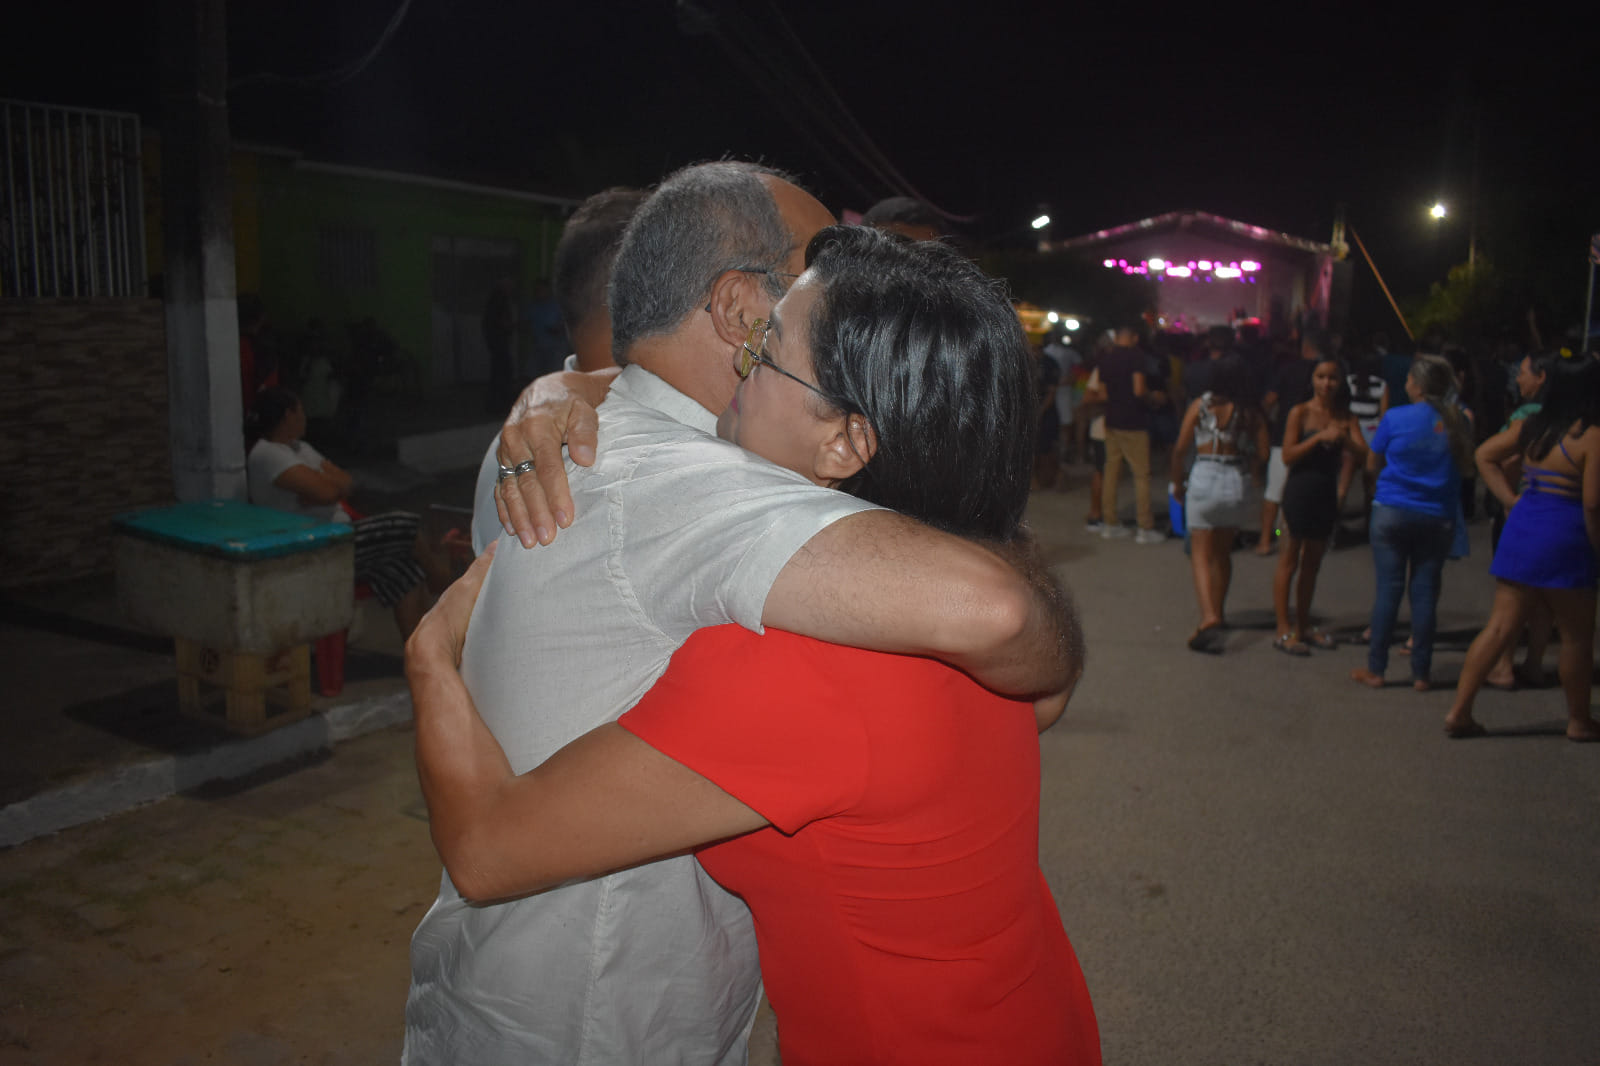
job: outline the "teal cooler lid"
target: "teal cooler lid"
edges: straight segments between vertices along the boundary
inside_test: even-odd
[[[329,546],[354,536],[349,523],[333,523],[233,500],[212,500],[186,503],[119,515],[112,521],[116,532],[239,563],[283,556]]]

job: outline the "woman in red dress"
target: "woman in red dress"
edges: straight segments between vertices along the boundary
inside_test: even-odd
[[[619,722],[589,733],[519,778],[475,714],[456,715],[451,741],[419,756],[437,844],[454,884],[470,899],[500,899],[691,849],[711,875],[750,904],[785,1066],[813,1063],[1099,1063],[1099,1038],[1087,987],[1038,863],[1039,725],[1061,711],[992,695],[959,671],[933,660],[861,651],[784,633],[720,626],[699,631],[675,655],[667,672]],[[1034,433],[1032,367],[1018,322],[1002,292],[967,261],[942,245],[909,245],[862,227],[824,229],[810,246],[810,267],[745,344],[738,368],[743,381],[718,426],[719,436],[815,480],[1007,551],[1020,551]],[[424,622],[407,650],[419,726],[440,706],[471,704],[454,666],[486,564],[481,558]]]

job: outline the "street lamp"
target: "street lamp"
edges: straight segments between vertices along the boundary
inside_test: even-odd
[[[1468,218],[1469,222],[1468,274],[1470,278],[1475,273],[1476,251],[1476,232],[1475,219],[1469,202]],[[1440,221],[1446,218],[1448,214],[1447,206],[1442,202],[1435,202],[1429,210],[1430,216],[1436,221]]]

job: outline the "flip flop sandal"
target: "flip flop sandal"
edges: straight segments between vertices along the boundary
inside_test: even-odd
[[[1309,657],[1311,653],[1309,647],[1298,639],[1292,634],[1281,634],[1274,640],[1272,647],[1279,651],[1292,656],[1301,657]]]
[[[1314,628],[1304,639],[1314,647],[1326,650],[1331,650],[1338,647],[1338,642],[1334,637]]]
[[[1222,625],[1211,625],[1197,630],[1189,639],[1187,643],[1189,649],[1201,653],[1217,655],[1223,653],[1225,641],[1225,636]]]

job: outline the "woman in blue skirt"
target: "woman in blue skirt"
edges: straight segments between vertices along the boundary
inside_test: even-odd
[[[1485,484],[1510,511],[1490,570],[1498,581],[1491,617],[1468,651],[1453,706],[1446,720],[1447,735],[1457,738],[1481,735],[1484,729],[1472,716],[1472,702],[1490,667],[1521,628],[1523,620],[1535,602],[1547,605],[1561,634],[1559,672],[1568,707],[1567,738],[1574,741],[1600,741],[1600,729],[1589,710],[1596,603],[1597,557],[1600,553],[1600,363],[1586,355],[1567,355],[1552,368],[1543,408],[1525,421],[1487,440],[1476,453]],[[1500,464],[1521,455],[1526,488],[1515,496]]]

